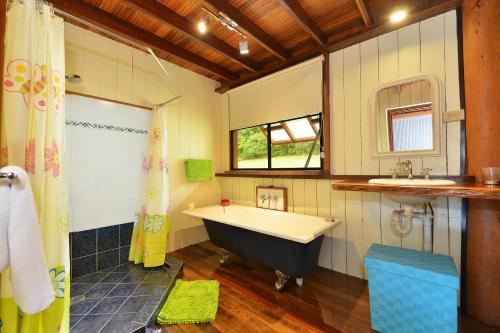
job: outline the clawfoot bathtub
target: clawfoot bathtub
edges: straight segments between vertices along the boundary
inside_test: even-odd
[[[228,261],[231,251],[245,258],[255,260],[266,266],[275,270],[276,276],[275,288],[279,291],[283,289],[287,281],[291,277],[296,279],[296,283],[301,286],[304,278],[311,274],[316,267],[324,233],[340,221],[329,222],[325,218],[237,205],[232,205],[224,208],[217,206],[212,206],[201,208],[191,211],[184,211],[184,214],[202,218],[211,242],[224,250],[220,260],[221,265]]]

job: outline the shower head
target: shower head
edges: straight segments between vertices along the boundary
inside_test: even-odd
[[[80,76],[76,74],[72,74],[70,75],[66,75],[65,77],[68,82],[75,84],[80,84],[82,80]]]

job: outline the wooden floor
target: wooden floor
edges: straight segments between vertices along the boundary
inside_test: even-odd
[[[240,333],[289,332],[297,333],[304,332],[371,332],[367,282],[363,280],[320,268],[304,281],[303,288],[298,287],[294,281],[289,281],[284,291],[280,293],[274,291],[274,271],[252,261],[247,261],[234,256],[229,263],[222,267],[218,263],[219,250],[208,241],[176,251],[170,254],[184,262],[184,280],[217,279],[220,283],[219,307],[215,321],[209,324],[164,326],[161,333],[196,332],[236,332]],[[460,315],[460,332],[500,332],[466,316]]]

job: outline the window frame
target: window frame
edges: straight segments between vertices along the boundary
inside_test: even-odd
[[[263,124],[236,129],[229,132],[230,152],[230,170],[233,171],[289,171],[287,170],[296,171],[320,171],[324,170],[325,151],[324,140],[324,133],[323,112],[284,120],[275,121],[271,123]],[[282,123],[299,119],[307,119],[309,122],[313,131],[318,135],[314,125],[311,121],[311,117],[316,117],[317,115],[319,119],[319,130],[321,133],[318,142],[320,150],[320,166],[312,168],[280,168],[272,167],[272,146],[271,131],[272,133],[271,125],[273,124]],[[253,128],[258,126],[262,132],[266,131],[265,135],[267,140],[267,168],[235,168],[235,161],[237,161],[238,155],[237,135],[238,131],[249,128]],[[292,135],[287,131],[287,133],[292,140],[287,143],[277,143],[280,144],[287,144],[308,141],[299,139],[295,141]]]

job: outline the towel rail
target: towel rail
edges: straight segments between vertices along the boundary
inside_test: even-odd
[[[0,172],[0,180],[5,179],[9,181],[11,181],[17,177],[15,173],[11,172]]]

